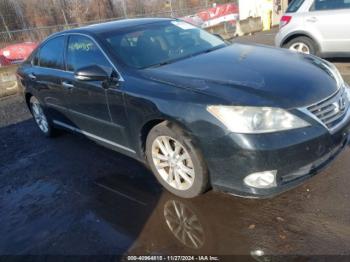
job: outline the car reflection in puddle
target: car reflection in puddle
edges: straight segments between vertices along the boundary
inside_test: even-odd
[[[97,212],[107,221],[120,230],[127,230],[136,239],[124,255],[167,255],[171,254],[182,255],[199,255],[206,254],[218,256],[235,255],[247,255],[251,258],[259,258],[264,252],[255,245],[256,238],[249,237],[252,232],[248,229],[249,219],[245,219],[244,215],[250,215],[243,212],[245,204],[253,201],[238,199],[220,193],[210,192],[198,198],[192,199],[181,199],[167,192],[156,186],[142,186],[142,181],[137,182],[141,187],[135,185],[135,180],[121,179],[121,175],[101,179],[95,183],[102,190],[99,196],[99,202],[103,202],[106,206]]]
[[[164,219],[170,230],[177,239],[184,245],[189,248],[198,249],[202,248],[205,242],[205,234],[204,229],[196,214],[188,207],[183,203],[177,200],[169,200],[164,206]]]

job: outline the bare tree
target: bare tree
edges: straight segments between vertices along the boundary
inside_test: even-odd
[[[87,16],[89,12],[89,4],[90,0],[71,0],[67,1],[67,11],[69,18],[75,22],[73,23],[82,24],[87,21],[86,20]]]

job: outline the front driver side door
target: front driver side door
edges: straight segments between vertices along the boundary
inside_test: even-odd
[[[121,110],[120,114],[121,118],[112,120],[109,108],[107,89],[103,88],[101,81],[82,81],[75,79],[74,73],[78,70],[85,67],[93,65],[98,65],[107,72],[112,75],[114,68],[94,40],[87,36],[73,34],[68,37],[66,53],[66,68],[70,76],[63,80],[63,84],[66,88],[65,98],[66,106],[69,110],[70,122],[79,130],[84,134],[95,139],[119,148],[123,149],[128,147],[128,141],[125,132],[125,113],[122,93],[120,93],[119,106]]]

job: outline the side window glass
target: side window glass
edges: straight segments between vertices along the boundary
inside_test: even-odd
[[[342,9],[350,9],[350,0],[315,0],[312,10],[317,11],[331,10]]]
[[[56,69],[64,69],[63,66],[64,44],[65,44],[64,38],[65,37],[61,36],[48,41],[45,45],[40,48],[39,55],[39,60],[37,55],[34,57],[33,64],[42,67]]]
[[[69,37],[68,47],[67,54],[67,70],[74,72],[81,68],[93,65],[97,65],[103,68],[107,71],[111,69],[111,65],[104,55],[98,47],[92,40],[87,37],[83,36],[74,35]]]

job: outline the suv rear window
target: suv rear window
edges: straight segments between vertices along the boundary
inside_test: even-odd
[[[304,2],[306,0],[293,0],[290,5],[289,4],[287,11],[285,12],[289,13],[292,13],[297,12]]]

